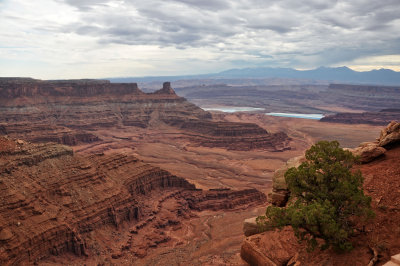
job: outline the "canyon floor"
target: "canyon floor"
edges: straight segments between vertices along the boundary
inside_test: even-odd
[[[283,131],[292,139],[290,143],[291,149],[278,152],[273,152],[266,150],[261,150],[242,151],[203,147],[192,143],[186,137],[187,133],[167,126],[148,129],[126,130],[100,130],[95,132],[103,141],[73,147],[76,153],[95,153],[99,152],[110,153],[116,152],[132,154],[147,163],[159,166],[178,176],[183,177],[201,189],[220,188],[233,188],[237,189],[250,188],[255,188],[265,193],[270,192],[271,180],[274,171],[283,165],[288,159],[300,155],[315,142],[321,140],[338,140],[342,147],[357,147],[361,142],[374,140],[379,134],[382,127],[362,124],[354,125],[331,123],[323,123],[316,120],[267,116],[262,114],[238,113],[231,114],[213,113],[214,120],[236,122],[249,122],[254,123],[272,133]]]
[[[291,149],[279,152],[274,152],[263,150],[241,151],[202,147],[192,143],[185,136],[185,132],[166,126],[158,125],[157,129],[120,130],[101,130],[95,132],[103,141],[74,147],[74,151],[79,154],[102,152],[107,154],[116,152],[121,153],[132,154],[147,163],[159,166],[175,175],[182,177],[202,189],[221,188],[243,189],[248,188],[255,188],[266,194],[271,191],[271,179],[274,171],[283,165],[288,159],[303,154],[308,147],[318,140],[338,140],[343,147],[357,147],[361,142],[374,140],[382,128],[381,126],[361,125],[351,125],[320,122],[316,120],[267,116],[263,114],[239,113],[228,114],[215,112],[213,116],[213,120],[236,122],[253,122],[272,133],[283,131],[292,139],[290,143]],[[244,237],[242,232],[243,220],[247,218],[262,214],[265,210],[265,206],[256,206],[248,209],[242,209],[230,211],[209,211],[194,213],[192,218],[183,221],[181,229],[168,228],[164,229],[174,240],[160,245],[155,249],[150,249],[144,258],[137,260],[137,265],[162,265],[166,263],[177,265],[181,264],[200,265],[246,265],[239,256],[240,246]],[[61,257],[53,257],[48,262],[44,261],[42,265],[65,262],[65,256],[70,257],[78,264],[90,262],[72,255],[65,255]],[[109,263],[130,264],[132,260],[122,257]]]

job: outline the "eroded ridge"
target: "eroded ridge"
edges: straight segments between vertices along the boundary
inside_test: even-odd
[[[73,146],[82,144],[102,141],[102,135],[106,131],[135,131],[143,129],[150,129],[171,128],[198,145],[209,147],[220,147],[238,150],[265,149],[281,151],[289,148],[289,137],[284,133],[280,132],[272,134],[255,124],[217,121],[213,120],[211,114],[189,102],[184,98],[177,95],[169,82],[165,82],[160,90],[150,93],[145,93],[140,90],[136,83],[111,83],[105,80],[81,80],[47,81],[28,79],[22,79],[0,78],[0,134],[28,140],[35,142],[54,142]]]
[[[0,137],[0,265],[8,265],[33,263],[50,256],[71,252],[78,256],[92,256],[99,250],[94,248],[103,245],[103,253],[111,258],[118,258],[124,255],[122,251],[129,249],[136,250],[138,256],[143,256],[140,250],[158,246],[152,242],[143,242],[135,237],[136,231],[156,227],[160,231],[164,226],[177,225],[183,219],[191,217],[190,211],[209,209],[215,210],[236,208],[265,203],[265,195],[255,190],[232,191],[228,190],[204,191],[198,190],[183,178],[175,176],[166,171],[142,162],[133,156],[122,154],[94,154],[87,156],[74,155],[70,147],[53,144],[33,144],[20,140],[15,141],[8,138]],[[120,240],[104,244],[98,231],[105,227],[124,235]],[[173,208],[167,211],[162,206],[167,200],[172,201]],[[127,227],[136,227],[135,231],[122,229]],[[104,247],[114,243],[116,248]],[[159,243],[168,242],[166,237]],[[166,212],[167,218],[161,214]]]

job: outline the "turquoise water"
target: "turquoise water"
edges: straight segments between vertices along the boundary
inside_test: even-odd
[[[246,107],[226,106],[222,106],[224,107],[202,107],[203,110],[208,111],[219,111],[229,113],[240,112],[244,112],[261,111],[265,108]],[[280,113],[272,112],[270,113],[264,113],[267,115],[285,117],[299,118],[308,119],[312,119],[319,120],[325,116],[322,114],[308,114],[288,113]]]
[[[208,111],[218,111],[230,113],[239,112],[246,112],[257,111],[261,111],[265,109],[263,108],[245,107],[226,106],[224,107],[202,107],[203,110]]]
[[[305,114],[287,113],[266,113],[266,115],[277,116],[284,117],[301,118],[308,119],[312,119],[319,120],[325,116],[322,114]]]

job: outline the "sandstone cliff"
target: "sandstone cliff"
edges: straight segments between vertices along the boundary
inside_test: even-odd
[[[162,231],[165,227],[179,225],[182,220],[191,216],[191,210],[219,209],[231,209],[255,205],[265,202],[265,195],[255,190],[234,191],[226,190],[204,191],[196,190],[194,186],[185,180],[159,168],[144,163],[132,156],[121,154],[95,154],[87,156],[74,155],[70,147],[52,144],[31,144],[21,140],[16,141],[0,136],[0,265],[32,264],[45,257],[67,253],[73,253],[78,256],[85,256],[110,259],[117,259],[127,254],[133,254],[138,257],[147,255],[145,251],[170,240]],[[100,232],[106,226],[107,235],[113,235],[118,230],[120,237],[116,239],[105,239],[105,235]],[[162,205],[167,201],[175,206],[170,210]],[[150,240],[143,241],[140,231],[148,232],[142,235]],[[153,232],[155,228],[161,231]]]
[[[400,87],[376,86],[359,85],[339,84],[330,84],[327,90],[320,93],[319,97],[324,99],[325,104],[339,104],[348,108],[371,111],[376,112],[385,108],[398,108],[398,103],[400,99]]]
[[[8,135],[17,138],[22,138],[36,142],[55,142],[68,145],[101,141],[96,132],[100,130],[115,129],[135,130],[135,128],[152,128],[167,125],[183,131],[187,137],[200,145],[211,147],[223,147],[231,149],[258,149],[283,150],[288,148],[289,139],[285,133],[272,134],[254,124],[228,123],[212,121],[210,113],[205,111],[177,95],[171,87],[169,81],[164,83],[163,88],[153,93],[145,93],[140,90],[136,83],[113,83],[103,80],[46,81],[29,79],[12,79],[1,78],[0,83],[0,134]]]
[[[345,123],[348,124],[363,124],[382,125],[386,125],[392,121],[400,121],[400,109],[385,109],[378,112],[351,113],[340,113],[323,117],[320,121],[323,122]]]

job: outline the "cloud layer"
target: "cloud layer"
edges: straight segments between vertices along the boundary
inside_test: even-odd
[[[33,1],[15,0],[0,0],[0,76],[31,76],[43,78],[65,78],[189,74],[213,72],[235,67],[268,66],[304,68],[327,66],[349,65],[362,70],[383,67],[400,70],[400,6],[397,0],[349,0],[345,1],[307,0],[303,1],[291,0],[239,0],[235,1],[219,0],[150,0],[146,1],[128,0],[37,0]]]

